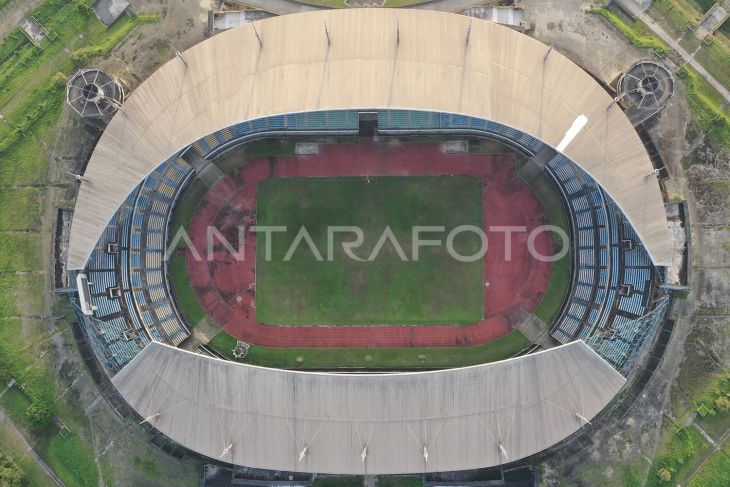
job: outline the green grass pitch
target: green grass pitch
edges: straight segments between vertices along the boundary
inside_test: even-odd
[[[287,233],[273,233],[271,237],[271,259],[265,259],[265,234],[257,234],[257,320],[265,324],[291,325],[336,324],[347,325],[385,324],[465,324],[477,322],[484,317],[482,261],[460,262],[449,256],[445,246],[421,248],[419,261],[412,261],[412,226],[445,226],[444,234],[423,234],[420,238],[445,240],[447,232],[460,225],[473,225],[481,228],[483,219],[482,182],[476,178],[461,176],[432,177],[415,176],[411,177],[339,178],[285,178],[262,181],[258,186],[257,204],[258,226],[287,226]],[[390,243],[386,243],[375,260],[362,262],[347,258],[341,242],[353,240],[353,234],[336,234],[332,261],[327,260],[327,226],[356,226],[364,229],[364,244],[353,252],[363,260],[369,256],[386,227],[390,227],[409,260],[404,262]],[[301,227],[305,227],[325,261],[318,261],[305,243],[299,245],[289,261],[283,260]],[[481,241],[472,233],[462,233],[454,242],[455,249],[464,256],[479,251]]]

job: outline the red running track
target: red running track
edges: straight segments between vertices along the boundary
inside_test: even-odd
[[[485,293],[485,320],[470,325],[386,326],[273,326],[257,322],[255,316],[255,234],[247,231],[245,237],[245,259],[236,259],[216,238],[213,259],[207,261],[204,250],[200,252],[202,259],[197,259],[187,250],[187,265],[192,285],[203,307],[228,333],[249,343],[272,347],[302,348],[435,347],[474,346],[494,340],[510,332],[525,314],[534,310],[545,292],[553,267],[532,257],[527,248],[527,233],[514,234],[510,246],[512,259],[505,260],[505,239],[502,233],[488,233],[489,247],[484,259]],[[255,225],[257,182],[277,177],[465,175],[481,178],[484,183],[484,228],[499,226],[523,226],[530,230],[547,222],[544,212],[530,188],[514,178],[514,155],[470,154],[442,154],[440,144],[421,144],[389,146],[368,141],[353,145],[321,145],[319,155],[282,157],[252,160],[217,183],[205,196],[193,218],[189,233],[195,249],[206,249],[207,227],[212,224],[234,245],[238,244],[239,225]],[[541,233],[534,244],[542,255],[553,255],[554,247],[551,234]]]

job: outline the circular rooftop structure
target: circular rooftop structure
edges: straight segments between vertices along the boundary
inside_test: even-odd
[[[661,64],[651,60],[642,60],[631,66],[627,72],[623,74],[618,83],[617,95],[631,108],[654,113],[662,109],[673,94],[674,88],[674,78],[667,68]]]
[[[110,118],[118,109],[124,101],[125,96],[123,88],[118,81],[108,74],[96,68],[79,70],[71,77],[67,84],[67,102],[80,116],[88,118]]]

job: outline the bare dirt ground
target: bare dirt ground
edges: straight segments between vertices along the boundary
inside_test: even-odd
[[[557,0],[553,1],[533,0],[526,0],[520,3],[525,7],[526,22],[535,28],[527,33],[546,44],[550,45],[592,73],[607,82],[611,81],[635,61],[647,56],[648,51],[642,53],[631,48],[629,42],[618,32],[609,28],[601,18],[584,12],[593,2],[582,0]]]
[[[691,407],[693,399],[730,365],[730,248],[728,241],[730,231],[730,154],[713,146],[692,121],[693,116],[687,104],[683,88],[679,85],[667,108],[651,121],[650,132],[664,159],[672,179],[666,184],[670,197],[681,197],[688,201],[693,243],[692,261],[694,268],[688,299],[677,301],[672,312],[677,324],[663,360],[646,389],[624,416],[613,418],[591,438],[591,444],[578,454],[568,457],[558,454],[544,463],[546,485],[577,486],[623,486],[634,473],[641,478],[656,474],[650,469],[665,416],[678,418]],[[551,44],[607,83],[636,60],[650,56],[650,52],[638,52],[619,34],[599,18],[580,12],[587,3],[580,0],[546,1],[524,1],[529,21],[536,25],[532,35],[543,42]]]

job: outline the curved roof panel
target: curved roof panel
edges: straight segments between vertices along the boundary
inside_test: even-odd
[[[129,192],[157,165],[198,139],[235,123],[266,116],[307,111],[356,108],[424,110],[468,115],[494,121],[531,135],[556,148],[579,115],[589,121],[566,148],[564,153],[594,177],[611,195],[633,224],[656,264],[669,263],[670,245],[662,197],[648,155],[630,122],[601,86],[573,62],[534,39],[497,24],[457,15],[417,10],[381,9],[336,9],[281,16],[256,22],[262,47],[250,25],[226,31],[195,46],[166,64],[137,88],[107,127],[91,158],[79,193],[71,231],[68,264],[70,269],[82,269],[109,219]],[[325,34],[326,23],[331,43]]]
[[[609,403],[626,380],[581,340],[551,350],[491,364],[433,372],[386,374],[334,374],[287,371],[239,364],[202,356],[153,342],[112,379],[114,384],[128,403],[161,432],[182,445],[206,456],[235,464],[274,470],[348,474],[390,474],[464,470],[508,463],[542,451],[574,433]]]

